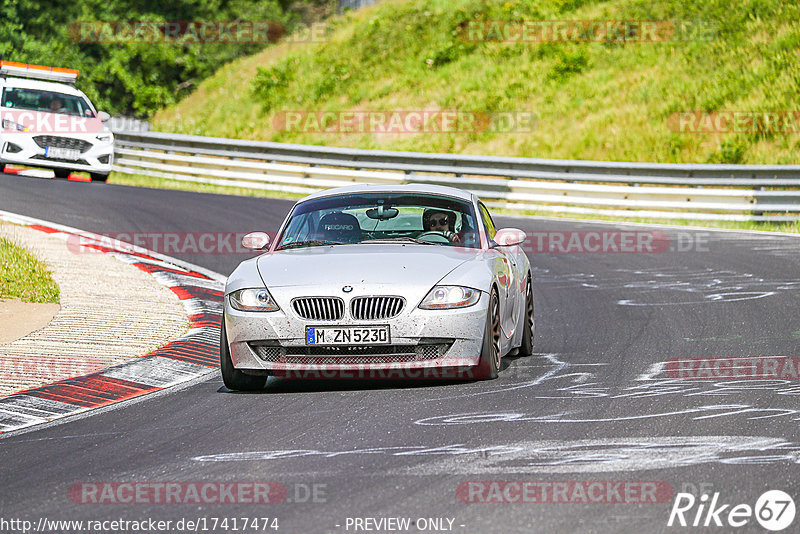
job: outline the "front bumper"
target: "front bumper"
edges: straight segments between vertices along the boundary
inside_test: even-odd
[[[289,377],[390,378],[398,377],[417,378],[471,378],[472,369],[479,363],[489,298],[482,294],[479,302],[469,308],[444,310],[424,310],[410,306],[394,319],[359,321],[348,317],[329,323],[301,319],[289,306],[275,312],[244,312],[232,309],[227,295],[225,299],[225,325],[233,366],[249,374],[270,374]],[[335,349],[306,346],[305,326],[338,325],[371,325],[388,323],[391,334],[391,345]]]
[[[45,156],[45,148],[36,143],[33,137],[45,137],[45,136],[22,133],[0,134],[0,161],[4,164],[14,164],[52,169],[62,169],[74,171],[82,171],[101,174],[108,174],[111,170],[113,163],[113,143],[99,141],[94,134],[77,135],[47,136],[65,139],[66,144],[81,145],[80,154],[77,160],[66,160],[49,158]]]

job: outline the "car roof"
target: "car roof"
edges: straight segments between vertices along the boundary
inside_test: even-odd
[[[453,197],[472,202],[474,198],[473,194],[464,190],[452,187],[427,184],[412,183],[410,184],[391,184],[387,185],[369,184],[359,184],[335,188],[317,192],[300,199],[298,203],[318,198],[348,194],[359,193],[380,193],[389,192],[404,193],[435,194]]]
[[[0,86],[31,89],[41,90],[62,93],[68,95],[86,97],[83,92],[70,85],[66,84],[39,80],[27,78],[9,76],[5,78],[0,78]]]

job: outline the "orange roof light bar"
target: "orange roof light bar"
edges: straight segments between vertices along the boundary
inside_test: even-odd
[[[79,75],[79,70],[62,68],[0,60],[0,77],[10,76],[41,79],[45,80],[68,83],[74,83]]]

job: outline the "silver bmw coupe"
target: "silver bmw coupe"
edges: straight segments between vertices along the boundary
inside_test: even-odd
[[[450,187],[413,184],[405,185],[354,185],[316,193],[297,201],[272,240],[265,232],[254,232],[242,238],[244,247],[265,253],[241,263],[226,282],[220,346],[221,371],[225,387],[236,390],[262,389],[269,375],[290,378],[396,378],[496,379],[504,355],[533,353],[534,313],[530,262],[521,247],[526,235],[516,228],[497,229],[487,208],[474,194]]]

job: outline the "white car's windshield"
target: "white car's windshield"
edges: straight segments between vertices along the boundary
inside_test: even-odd
[[[0,103],[1,107],[21,110],[45,112],[92,118],[94,114],[88,102],[80,96],[72,95],[56,92],[25,88],[11,88],[4,88]]]
[[[470,202],[440,195],[397,193],[364,193],[322,198],[305,202],[296,207],[286,228],[279,238],[279,249],[342,244],[396,242],[476,248],[480,247],[474,211]]]

